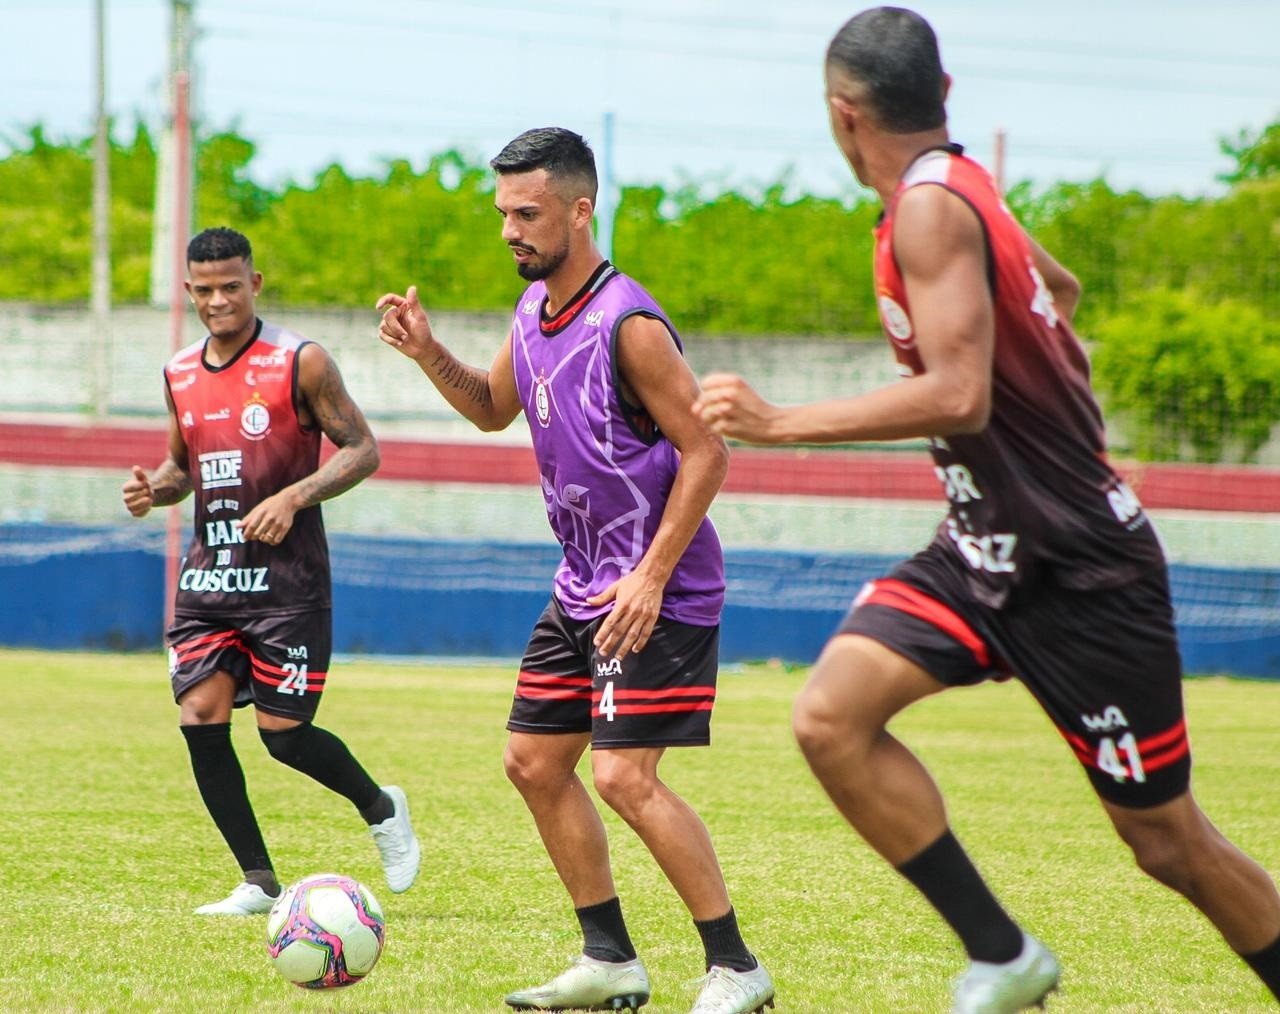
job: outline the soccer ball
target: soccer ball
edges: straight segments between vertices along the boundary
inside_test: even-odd
[[[267,922],[267,952],[277,971],[288,980],[301,987],[314,989],[346,986],[359,981],[372,970],[379,958],[384,944],[385,926],[382,910],[370,890],[352,878],[332,873],[323,873],[305,877],[284,890],[271,908]]]

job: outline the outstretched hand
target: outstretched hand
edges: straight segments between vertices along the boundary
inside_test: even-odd
[[[394,293],[387,293],[378,300],[376,309],[385,309],[379,328],[379,339],[415,361],[429,351],[435,341],[428,317],[419,300],[416,286],[410,286],[404,297]]]
[[[701,392],[691,409],[711,430],[721,435],[755,443],[774,443],[771,427],[779,412],[778,408],[765,401],[747,382],[737,375],[724,373],[712,373],[701,381]]]

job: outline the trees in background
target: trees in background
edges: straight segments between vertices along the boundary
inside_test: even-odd
[[[1220,178],[1230,187],[1222,197],[1189,198],[1114,191],[1104,180],[1057,184],[1039,192],[1022,183],[1007,194],[1008,204],[1039,240],[1081,278],[1085,293],[1076,327],[1093,346],[1098,387],[1143,456],[1251,460],[1280,413],[1280,126],[1279,122],[1221,143],[1237,167]],[[508,310],[522,286],[500,241],[489,169],[455,151],[436,154],[418,171],[406,160],[391,161],[375,176],[355,177],[333,164],[306,183],[264,188],[250,177],[254,144],[231,130],[202,137],[196,153],[196,227],[230,223],[252,237],[271,301],[296,305],[370,306],[381,292],[417,283],[432,308],[482,311]],[[616,213],[613,255],[620,267],[644,279],[688,334],[870,336],[879,330],[871,281],[872,229],[880,207],[870,195],[840,200],[790,194],[783,182],[754,193],[651,186],[624,186]],[[91,229],[91,140],[53,141],[37,125],[0,162],[0,298],[45,303],[83,302],[88,299]],[[155,144],[144,125],[136,125],[131,141],[111,141],[113,288],[116,302],[142,302],[147,296],[156,161]]]

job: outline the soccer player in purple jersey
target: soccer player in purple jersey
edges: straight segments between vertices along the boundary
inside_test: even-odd
[[[483,430],[503,430],[522,410],[528,419],[549,522],[564,551],[550,602],[535,625],[523,658],[509,721],[505,769],[524,799],[574,906],[584,937],[583,953],[567,970],[541,986],[511,993],[505,1003],[519,1010],[636,1009],[650,997],[649,979],[628,935],[612,876],[605,827],[574,766],[589,746],[594,789],[642,839],[690,912],[703,942],[707,974],[693,1010],[699,1014],[743,1014],[772,1006],[774,991],[769,975],[743,942],[710,836],[698,815],[657,776],[667,746],[706,745],[715,691],[724,573],[720,543],[706,513],[728,470],[726,444],[687,410],[699,391],[674,328],[649,294],[602,257],[591,236],[597,182],[593,154],[580,135],[545,127],[517,136],[490,164],[497,174],[495,202],[519,275],[531,283],[517,304],[510,333],[488,370],[461,364],[435,336],[415,290],[383,296],[380,339],[413,360],[456,410]]]
[[[694,412],[721,434],[764,445],[927,438],[950,508],[931,545],[864,589],[823,651],[794,709],[794,732],[815,774],[850,825],[924,894],[959,936],[971,961],[953,997],[955,1012],[1007,1012],[1040,1003],[1058,982],[1058,962],[1045,946],[1022,930],[999,905],[950,830],[940,793],[922,763],[885,728],[900,710],[947,687],[1013,675],[1033,693],[1082,764],[1110,820],[1144,872],[1179,892],[1202,911],[1274,994],[1280,995],[1280,896],[1268,874],[1221,835],[1193,799],[1177,644],[1163,552],[1142,506],[1107,463],[1101,416],[1089,386],[1087,361],[1069,323],[1080,293],[1075,278],[1031,240],[1009,214],[989,175],[948,139],[944,102],[949,85],[929,23],[909,10],[881,7],[854,16],[832,39],[826,61],[827,102],[833,135],[859,181],[877,191],[886,208],[876,232],[875,277],[882,322],[904,379],[866,394],[786,408],[768,404],[739,377],[722,373],[706,378]]]

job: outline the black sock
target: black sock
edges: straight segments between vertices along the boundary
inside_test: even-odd
[[[1023,949],[1023,934],[996,900],[954,835],[949,829],[937,841],[897,868],[920,891],[958,935],[970,959],[976,961],[999,963],[1015,960]]]
[[[360,814],[367,824],[372,825],[379,824],[394,816],[395,811],[394,802],[385,791],[380,790],[379,798],[370,806],[360,810]]]
[[[260,887],[264,893],[273,898],[278,897],[281,891],[281,887],[273,870],[267,869],[263,870],[244,870],[244,881]]]
[[[1260,951],[1241,956],[1244,960],[1276,997],[1280,1001],[1280,936],[1271,944]]]
[[[621,962],[635,960],[636,953],[624,922],[619,900],[616,896],[605,902],[575,909],[584,937],[584,954],[597,960],[611,962]]]
[[[305,722],[292,728],[273,731],[259,728],[260,737],[273,758],[307,775],[326,787],[351,801],[362,813],[376,808],[383,793],[339,738],[326,730]]]
[[[745,972],[757,967],[758,961],[748,950],[741,937],[734,909],[731,907],[727,914],[716,919],[693,922],[702,939],[708,971],[714,965],[726,966],[736,971]]]
[[[195,780],[207,810],[234,856],[242,871],[271,871],[272,865],[247,793],[243,772],[230,739],[230,723],[180,726],[189,750]]]

